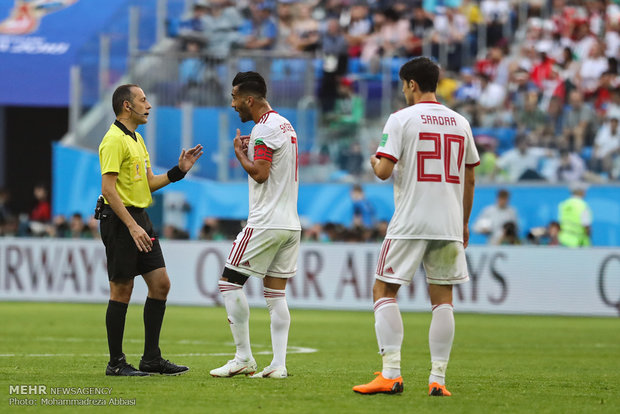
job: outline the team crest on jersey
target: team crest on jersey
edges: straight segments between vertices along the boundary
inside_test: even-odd
[[[387,133],[383,133],[381,141],[380,146],[383,147],[386,145],[388,139],[388,135]]]

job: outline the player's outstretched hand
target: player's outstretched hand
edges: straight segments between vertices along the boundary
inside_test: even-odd
[[[204,153],[202,144],[199,144],[194,147],[187,150],[183,149],[181,154],[179,158],[179,162],[178,165],[181,170],[186,173],[192,168],[195,163]]]

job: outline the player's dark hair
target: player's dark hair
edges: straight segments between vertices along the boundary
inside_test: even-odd
[[[251,95],[258,98],[266,99],[267,89],[265,80],[259,73],[251,71],[246,72],[238,72],[232,82],[232,87],[238,86],[238,93],[244,95]]]
[[[125,84],[116,88],[113,94],[112,99],[112,104],[114,112],[117,116],[121,114],[123,109],[123,102],[126,101],[132,102],[133,98],[133,94],[131,90],[132,87],[140,87],[135,84]]]
[[[418,84],[421,92],[435,92],[439,77],[439,66],[427,57],[417,57],[405,63],[400,69],[399,74],[400,79],[409,82],[413,80]]]

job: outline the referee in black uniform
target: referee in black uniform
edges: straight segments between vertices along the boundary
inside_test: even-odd
[[[182,151],[177,165],[165,174],[154,175],[151,168],[149,156],[142,138],[136,131],[137,126],[146,123],[151,106],[140,86],[128,84],[117,87],[113,95],[112,102],[116,120],[103,138],[99,150],[102,178],[102,193],[105,199],[100,222],[102,240],[105,246],[110,287],[110,296],[106,316],[106,323],[110,360],[107,366],[106,375],[119,376],[143,376],[153,374],[178,375],[189,371],[188,367],[177,365],[162,358],[159,346],[159,339],[170,282],[159,242],[155,236],[152,224],[145,210],[152,202],[151,193],[171,183],[182,179],[203,153],[203,147],[198,145],[191,149]],[[138,370],[127,362],[122,350],[122,345],[126,314],[136,275],[142,275],[148,287],[148,295],[144,307],[145,342],[143,355]]]

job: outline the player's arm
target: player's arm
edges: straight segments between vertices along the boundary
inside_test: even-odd
[[[272,155],[272,150],[264,145],[254,148],[255,152],[254,161],[250,160],[247,154],[247,148],[244,150],[239,128],[237,129],[237,133],[233,142],[234,146],[235,154],[244,169],[250,177],[260,184],[264,183],[269,177]]]
[[[388,179],[392,174],[395,165],[394,161],[388,158],[384,157],[378,157],[373,154],[370,159],[371,166],[375,175],[382,180]]]
[[[465,249],[468,245],[469,237],[469,229],[468,225],[470,217],[473,204],[475,183],[475,170],[473,165],[471,166],[465,166],[465,180],[464,184],[463,205],[463,242]]]
[[[119,174],[110,172],[102,175],[102,193],[108,203],[116,215],[127,227],[139,251],[144,252],[150,251],[152,247],[152,241],[150,237],[142,227],[137,224],[124,205],[116,189],[116,182]]]
[[[170,170],[166,173],[157,175],[153,173],[151,167],[147,168],[147,177],[150,191],[153,192],[173,182],[175,182],[183,178],[188,171],[192,168],[195,163],[203,154],[203,146],[199,144],[188,150],[183,149],[179,158],[178,165]]]

